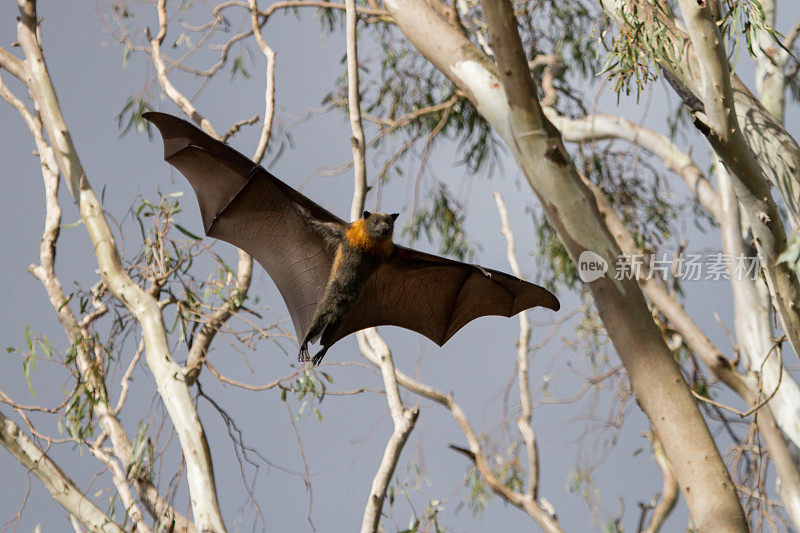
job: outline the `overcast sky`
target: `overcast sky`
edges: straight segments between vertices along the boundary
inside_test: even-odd
[[[45,55],[66,119],[88,177],[98,194],[105,189],[105,209],[122,226],[126,249],[136,250],[134,227],[124,215],[137,194],[151,198],[160,192],[191,191],[187,183],[163,161],[160,139],[137,134],[120,137],[115,117],[129,96],[146,90],[151,71],[144,57],[134,55],[123,70],[121,48],[113,46],[91,2],[42,2],[39,8]],[[565,529],[578,532],[619,513],[621,499],[625,499],[624,527],[634,531],[639,517],[637,502],[650,500],[663,482],[641,434],[648,428],[639,408],[631,401],[621,440],[594,476],[603,500],[601,515],[592,517],[581,494],[568,491],[574,467],[597,459],[608,432],[600,431],[610,406],[608,390],[600,401],[590,393],[576,404],[540,406],[533,415],[541,456],[541,495],[553,504]],[[277,120],[291,135],[293,143],[270,170],[296,188],[321,168],[350,160],[349,125],[341,114],[313,114],[306,120],[297,120],[318,105],[343,69],[344,35],[323,36],[312,12],[301,17],[274,15],[264,35],[277,54]],[[47,336],[58,351],[67,347],[40,283],[25,271],[37,260],[44,211],[41,175],[31,139],[17,113],[2,101],[0,105],[0,201],[2,205],[2,290],[6,304],[0,307],[1,346],[23,348],[26,326]],[[368,392],[357,396],[331,396],[321,404],[322,423],[309,410],[296,423],[314,487],[312,517],[318,531],[351,531],[359,526],[372,478],[392,427],[383,396]],[[382,328],[399,368],[455,396],[479,433],[496,433],[502,424],[504,389],[514,370],[518,320],[492,317],[474,321],[442,348],[408,331]],[[309,531],[306,519],[308,500],[298,442],[278,391],[246,392],[223,386],[207,371],[201,377],[202,388],[237,421],[246,442],[283,471],[263,464],[253,491],[270,531]],[[418,512],[433,498],[443,501],[442,525],[455,531],[513,531],[534,526],[526,515],[494,498],[477,521],[461,503],[468,492],[462,488],[467,461],[446,446],[465,442],[453,419],[439,405],[405,394],[407,403],[421,405],[420,419],[404,451],[395,477],[405,479],[410,465],[421,465],[426,477],[409,491]],[[491,194],[496,189],[505,194],[524,272],[533,277],[534,240],[527,209],[539,207],[511,159],[491,178],[466,176],[454,146],[442,146],[431,161],[431,172],[446,182],[469,207],[468,236],[481,245],[476,262],[508,271],[498,217]],[[199,412],[210,441],[224,517],[230,530],[250,530],[254,521],[232,445],[221,417],[201,398]],[[245,60],[253,79],[228,83],[226,71],[198,99],[198,108],[223,132],[234,122],[263,112],[263,59],[256,52]],[[578,391],[591,372],[586,354],[568,349],[562,339],[574,337],[575,320],[535,356],[530,380],[539,401],[547,379],[554,397],[567,397]],[[235,379],[261,385],[291,372],[296,348],[291,342],[265,342],[244,358],[218,338],[211,356],[215,366]],[[5,354],[0,359],[0,389],[23,403],[56,404],[69,383],[62,367],[40,363],[32,378],[36,399],[28,393],[19,356]],[[725,282],[688,284],[687,307],[713,340],[726,348],[729,343],[713,312],[732,328],[729,287]],[[83,226],[63,229],[56,268],[66,289],[76,280],[88,287],[96,281],[96,264]],[[64,513],[34,477],[18,530],[27,531],[39,522],[47,532],[67,529]],[[13,519],[26,496],[27,474],[8,454],[0,451],[0,523]],[[352,175],[348,173],[305,181],[303,193],[345,219],[349,211]],[[149,370],[141,363],[134,374],[133,404],[122,416],[130,435],[135,437],[137,415],[145,413],[160,421],[162,411]],[[90,454],[64,446],[53,449],[53,458],[85,489],[101,466]],[[265,323],[280,321],[291,331],[285,306],[264,271],[256,266],[251,293],[260,297]],[[379,378],[359,366],[329,366],[325,370],[334,377],[333,391],[358,387],[383,388]],[[383,195],[382,211],[401,213],[401,222],[410,215],[414,184],[398,178]],[[615,95],[603,94],[599,101],[601,110],[641,119],[647,100],[623,99],[617,108]],[[676,221],[677,237],[689,240],[691,250],[717,245],[717,237],[698,234],[689,219]],[[668,93],[660,82],[654,86],[647,122],[662,129]],[[9,1],[0,10],[0,43],[7,48],[15,41],[15,10]],[[328,362],[363,361],[352,337],[336,345],[326,356]],[[180,222],[195,233],[203,232],[193,196],[186,195]],[[238,135],[231,143],[246,154],[254,152],[257,132],[251,128]],[[74,223],[80,215],[62,186],[63,223]],[[686,507],[682,501],[664,531],[676,531],[685,527]],[[562,317],[581,303],[575,295],[561,290]],[[393,514],[401,528],[408,524],[410,508],[398,500]],[[119,356],[124,370],[136,346],[129,343]],[[556,315],[541,309],[529,313],[540,324]],[[214,249],[229,259],[236,257],[231,246],[220,242]],[[175,466],[173,452],[161,482],[165,487]],[[172,103],[155,100],[157,109],[178,114]],[[368,153],[372,171],[387,154]],[[551,328],[536,326],[533,343],[542,339]],[[792,133],[797,114],[793,104],[787,122]],[[107,488],[106,481],[87,488],[90,495]],[[22,90],[4,71],[3,78],[22,97]],[[107,492],[96,497],[101,509],[107,506]],[[178,509],[188,513],[186,498],[177,498]],[[184,344],[173,355],[181,362],[186,356]],[[781,17],[790,25],[800,9]],[[54,422],[42,422],[42,429],[55,433]],[[515,383],[511,388],[511,406],[517,404]],[[117,390],[119,370],[109,382]],[[436,251],[424,241],[417,246]]]

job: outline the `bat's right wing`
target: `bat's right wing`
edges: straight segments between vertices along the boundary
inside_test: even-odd
[[[556,311],[561,307],[558,299],[546,289],[502,272],[433,255],[396,245],[393,254],[372,276],[360,296],[355,308],[335,338],[334,342],[353,332],[373,326],[386,325],[398,326],[418,332],[441,346],[470,321],[482,316],[493,315],[510,317],[530,308],[540,306]]]
[[[160,130],[164,143],[164,159],[185,176],[195,191],[199,204],[206,235],[229,242],[250,254],[262,265],[276,284],[288,308],[298,339],[306,334],[318,302],[321,298],[330,272],[334,254],[314,225],[319,223],[345,226],[343,221],[290,187],[242,154],[209,136],[188,122],[164,113],[150,112],[142,115]]]

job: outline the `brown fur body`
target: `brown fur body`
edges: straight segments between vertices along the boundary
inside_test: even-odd
[[[393,225],[396,215],[364,212],[364,217],[343,228],[336,230],[327,230],[326,240],[336,247],[332,268],[321,300],[318,305],[307,334],[300,347],[299,360],[308,360],[308,344],[320,340],[323,349],[313,357],[313,364],[319,364],[339,330],[353,309],[366,283],[381,264],[391,256],[394,246],[392,239]]]

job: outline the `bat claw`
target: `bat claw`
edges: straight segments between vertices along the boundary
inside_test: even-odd
[[[327,345],[321,349],[313,358],[312,363],[313,366],[318,366],[322,361],[328,349]]]
[[[300,348],[298,355],[297,361],[300,362],[304,362],[309,361],[310,358],[307,344],[303,344]]]

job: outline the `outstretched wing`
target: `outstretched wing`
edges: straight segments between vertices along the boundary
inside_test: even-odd
[[[164,158],[188,179],[197,196],[206,235],[229,242],[253,256],[265,269],[276,284],[288,308],[298,338],[302,338],[306,333],[327,281],[335,253],[314,225],[324,224],[345,225],[343,221],[290,187],[237,151],[209,136],[188,122],[167,114],[152,112],[142,115],[160,130],[164,143]]]
[[[501,272],[464,263],[402,247],[396,246],[393,255],[377,270],[364,289],[354,310],[338,334],[336,340],[361,329],[383,325],[395,325],[418,332],[441,346],[470,321],[482,316],[495,315],[510,317],[530,308],[540,306],[556,311],[561,307],[558,299],[546,289]]]

